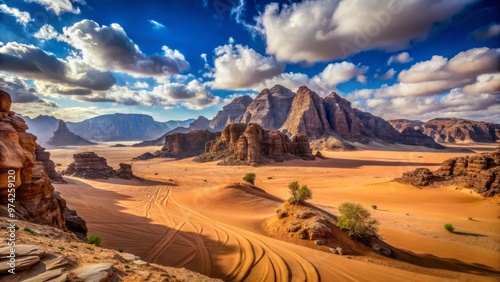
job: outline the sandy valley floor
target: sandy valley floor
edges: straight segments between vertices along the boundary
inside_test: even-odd
[[[473,153],[453,152],[439,152],[404,146],[383,151],[363,150],[352,152],[322,152],[330,159],[311,161],[294,161],[258,167],[234,167],[218,166],[214,163],[196,164],[189,159],[179,160],[165,159],[131,162],[131,158],[156,148],[111,148],[108,143],[97,146],[49,149],[58,168],[63,169],[72,161],[72,153],[90,150],[108,159],[108,163],[116,169],[120,162],[133,163],[134,174],[152,181],[127,180],[89,180],[67,177],[68,184],[55,184],[72,209],[87,220],[90,234],[102,235],[104,246],[134,253],[146,260],[172,266],[185,267],[215,277],[231,281],[430,281],[456,280],[463,281],[498,281],[500,273],[500,198],[485,199],[468,191],[449,187],[418,189],[390,181],[402,173],[423,166],[436,169],[444,159]],[[362,256],[341,256],[273,239],[264,235],[261,227],[263,220],[271,216],[281,202],[271,199],[258,198],[224,186],[241,180],[246,172],[254,172],[257,176],[256,185],[269,193],[282,199],[288,198],[287,184],[295,179],[313,189],[313,198],[310,202],[337,215],[337,205],[347,201],[358,202],[368,208],[374,204],[379,208],[371,213],[380,223],[380,233],[386,242],[396,249],[396,259],[389,259],[373,254]],[[446,223],[453,223],[457,230],[455,234],[449,233],[442,227]],[[492,150],[495,146],[482,145],[470,148],[479,151]],[[169,179],[177,180],[179,186],[170,186],[160,183]]]

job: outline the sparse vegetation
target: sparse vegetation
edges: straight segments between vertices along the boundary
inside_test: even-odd
[[[372,207],[371,205],[372,209],[376,210],[377,209],[377,205],[372,205]]]
[[[253,185],[255,184],[255,182],[256,174],[254,173],[247,173],[243,178],[244,181]]]
[[[378,223],[375,219],[371,218],[371,215],[369,211],[359,204],[351,203],[347,202],[340,205],[339,208],[340,215],[338,218],[337,226],[341,229],[347,231],[348,234],[356,240],[360,239],[364,239],[373,236],[378,236],[378,229],[377,227]]]
[[[85,240],[86,242],[96,246],[101,247],[101,244],[102,240],[100,236],[96,235],[90,235],[85,238]]]
[[[122,253],[124,251],[122,250],[124,249],[120,248],[119,247],[118,252]]]
[[[24,227],[24,231],[25,231],[33,235],[37,234],[37,233],[28,227],[26,227],[28,226]]]
[[[288,188],[291,195],[291,197],[288,201],[290,202],[288,203],[299,205],[297,204],[302,204],[307,200],[312,198],[312,190],[307,187],[309,186],[305,185],[300,186],[298,182],[294,181],[289,184]]]
[[[63,246],[58,246],[58,249],[62,250],[60,251],[65,250],[65,247]]]
[[[448,224],[444,224],[444,228],[448,231],[452,233],[456,230],[455,229],[454,226],[450,223],[446,223]]]

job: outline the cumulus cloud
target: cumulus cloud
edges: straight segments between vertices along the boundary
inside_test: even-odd
[[[381,80],[388,80],[393,78],[396,72],[392,67],[391,69],[390,69],[385,73],[381,76],[380,77]]]
[[[161,23],[157,21],[150,19],[147,21],[154,27],[152,28],[157,30],[160,29],[165,29],[165,25],[164,25]]]
[[[146,82],[137,81],[137,82],[133,84],[133,86],[134,88],[143,89],[149,88],[150,85]]]
[[[83,5],[87,4],[84,0],[23,0],[26,2],[34,2],[39,4],[42,6],[44,6],[47,11],[51,11],[57,15],[60,15],[67,12],[69,13],[78,14],[80,13],[80,9],[77,7],[75,7],[73,3],[77,3]]]
[[[408,1],[380,0],[365,1],[359,0],[344,1],[332,0],[323,1],[306,1],[280,7],[277,3],[267,5],[263,14],[258,17],[256,28],[265,37],[267,45],[267,53],[275,55],[278,60],[297,62],[307,62],[311,63],[343,58],[365,50],[375,49],[394,50],[407,46],[411,40],[425,38],[435,22],[441,21],[459,12],[468,4],[475,0],[439,1],[430,0]]]
[[[190,65],[185,59],[183,54],[166,46],[162,47],[163,55],[154,54],[150,55],[144,54],[139,48],[127,35],[123,29],[119,24],[114,23],[109,26],[100,26],[96,22],[89,20],[83,20],[71,26],[62,28],[66,42],[76,49],[80,51],[85,62],[99,69],[123,72],[140,76],[155,76],[176,74],[187,69]]]
[[[476,38],[481,39],[486,39],[500,35],[500,24],[498,24],[494,23],[487,27],[478,29],[473,32],[473,34]]]
[[[494,73],[490,74],[483,74],[478,76],[476,81],[472,84],[465,86],[463,90],[464,90],[465,93],[470,93],[474,94],[481,93],[495,93],[499,94],[500,92],[500,73]]]
[[[398,63],[405,63],[409,62],[413,60],[409,54],[408,52],[403,52],[396,55],[391,56],[388,60],[387,64],[389,65],[395,62]]]
[[[44,24],[34,35],[34,37],[43,41],[48,40],[55,39],[59,37],[59,33],[54,29],[54,27],[48,24]]]
[[[151,91],[145,90],[133,90],[125,86],[115,86],[107,91],[93,92],[92,95],[78,96],[74,97],[80,101],[93,102],[111,102],[130,106],[137,105],[153,106],[158,105],[168,108],[180,105],[190,109],[198,110],[221,103],[223,101],[220,97],[212,95],[198,80],[193,80],[186,84],[176,83],[176,82],[157,85]]]
[[[80,59],[73,57],[69,57],[65,60],[59,59],[53,54],[32,45],[10,42],[5,45],[0,47],[0,70],[9,72],[30,79],[35,79],[47,82],[60,83],[69,86],[94,90],[105,90],[110,88],[116,81],[111,73],[94,69]]]
[[[0,89],[10,94],[13,102],[16,103],[30,103],[43,104],[49,107],[54,107],[57,105],[53,102],[45,99],[40,98],[36,92],[34,88],[28,86],[26,82],[14,75],[5,74],[0,72]]]
[[[12,7],[10,7],[5,4],[0,4],[0,12],[10,15],[16,18],[16,22],[17,22],[25,26],[32,20],[30,14],[27,12],[20,11],[19,9]]]
[[[253,49],[239,44],[233,44],[234,41],[230,39],[229,43],[225,45],[217,47],[215,51],[214,69],[211,75],[215,79],[211,87],[215,89],[248,89],[262,81],[272,78],[282,73],[285,68],[285,64],[277,61],[274,57],[268,56],[262,56]]]

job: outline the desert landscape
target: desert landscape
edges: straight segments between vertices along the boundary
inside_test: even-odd
[[[488,0],[437,1],[431,0],[395,1],[299,0],[295,1],[227,0],[161,1],[29,0],[0,2],[0,237],[0,282],[230,281],[309,282],[352,281],[500,281],[500,63],[498,3]]]

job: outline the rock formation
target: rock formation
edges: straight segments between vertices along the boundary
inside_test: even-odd
[[[211,132],[207,130],[197,130],[186,133],[177,133],[170,135],[166,136],[163,147],[161,149],[162,157],[183,158],[192,157],[200,154],[204,152],[205,148],[205,144],[209,141],[214,140],[221,134],[219,133]]]
[[[53,146],[76,146],[91,145],[95,145],[95,143],[90,142],[75,134],[71,132],[68,128],[66,124],[63,120],[59,120],[59,125],[57,129],[54,133],[52,137],[47,141],[47,144]]]
[[[116,171],[117,176],[120,178],[125,179],[129,179],[136,178],[134,174],[133,175],[132,166],[129,164],[121,163],[119,164],[120,168]]]
[[[394,119],[396,120],[390,120],[388,121],[394,128],[400,132],[409,127],[410,127],[416,130],[420,130],[421,132],[421,126],[425,123],[419,120],[397,119]]]
[[[489,197],[500,194],[500,148],[495,152],[472,156],[461,157],[449,159],[443,162],[441,167],[433,173],[425,168],[419,168],[414,171],[404,173],[402,177],[395,180],[416,186],[426,186],[432,184],[458,184],[471,189],[485,197]]]
[[[215,116],[210,123],[209,127],[216,131],[220,131],[228,124],[234,122],[235,119],[238,118],[244,114],[246,110],[249,105],[253,100],[250,96],[242,96],[234,99],[228,104],[223,107]]]
[[[401,143],[408,145],[424,146],[427,147],[437,149],[444,149],[445,147],[435,142],[432,138],[428,136],[423,134],[421,131],[417,130],[412,127],[407,127],[401,131],[401,137],[403,141]]]
[[[291,109],[286,120],[281,129],[293,136],[299,134],[305,135],[312,139],[316,139],[328,135],[332,132],[330,125],[326,117],[325,109],[321,98],[318,94],[304,86],[303,86],[298,89],[296,96],[294,98]]]
[[[95,179],[105,179],[109,178],[114,177],[116,173],[112,167],[108,166],[105,158],[99,156],[93,152],[83,152],[81,153],[77,153],[73,155],[74,162],[69,165],[66,171],[63,172],[63,174],[82,178]]]
[[[48,175],[46,171],[52,172],[53,164],[48,158],[49,156],[38,148],[38,152],[41,161],[38,161],[36,157],[37,146],[36,141],[36,136],[26,132],[27,127],[22,118],[15,116],[14,112],[10,111],[11,99],[9,94],[0,90],[0,205],[0,216],[10,216],[7,208],[9,179],[14,181],[10,182],[16,187],[15,194],[16,211],[14,215],[16,219],[25,220],[37,223],[44,224],[63,229],[66,228],[65,216],[66,202],[55,192]]]
[[[241,117],[235,119],[234,123],[255,123],[260,125],[265,129],[277,129],[281,127],[286,120],[290,111],[295,94],[294,92],[280,85],[276,85],[270,89],[265,89],[250,103]]]
[[[347,140],[366,142],[366,138],[363,125],[360,119],[356,115],[349,101],[340,97],[339,95],[333,92],[331,94],[324,98],[323,102],[326,113],[327,119],[333,131],[340,137]]]
[[[46,149],[41,146],[37,144],[35,150],[36,161],[42,162],[45,171],[48,176],[53,183],[66,183],[66,182],[61,175],[61,174],[56,171],[54,162],[50,159],[50,153],[46,151]]]
[[[286,160],[298,158],[306,160],[315,160],[306,135],[296,135],[290,140],[284,133],[277,131],[271,131],[263,130],[261,126],[253,123],[249,124],[237,123],[226,126],[217,140],[207,141],[205,148],[205,153],[197,157],[194,161],[208,161],[223,160],[218,164],[231,165],[257,165],[272,160],[280,162]]]
[[[495,142],[500,140],[500,124],[496,124],[484,122],[473,121],[464,119],[452,118],[438,118],[425,122],[422,126],[422,130],[424,134],[433,138],[436,142],[457,143],[462,142],[466,143],[475,142]]]

